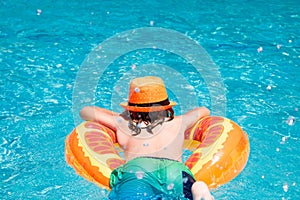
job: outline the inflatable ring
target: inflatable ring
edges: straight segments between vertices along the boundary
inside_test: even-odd
[[[190,169],[194,175],[196,180],[202,180],[207,184],[209,188],[215,188],[232,180],[243,170],[247,163],[250,151],[250,146],[248,136],[235,122],[223,117],[213,117],[209,116],[201,119],[190,129],[185,132],[185,146],[194,153],[192,154],[185,163]]]
[[[250,147],[248,137],[238,125],[232,121],[223,117],[208,116],[201,119],[190,129],[185,132],[185,141],[184,148],[192,152],[185,163],[191,170],[194,175],[196,180],[201,180],[205,182],[209,188],[215,188],[226,183],[234,178],[242,171],[246,164],[249,156]],[[111,171],[125,163],[125,161],[121,155],[122,151],[118,145],[114,131],[98,123],[86,121],[76,127],[66,139],[66,146],[65,150],[67,163],[74,168],[76,172],[88,180],[93,182],[100,186],[110,190],[109,181]]]

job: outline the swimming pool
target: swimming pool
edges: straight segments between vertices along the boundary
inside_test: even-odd
[[[25,2],[16,0],[7,2],[0,1],[0,11],[2,19],[0,23],[0,76],[0,96],[1,100],[0,113],[0,129],[2,133],[0,143],[0,157],[1,169],[0,196],[4,199],[94,199],[105,198],[107,192],[86,181],[75,173],[64,161],[64,142],[66,135],[75,127],[74,114],[74,97],[78,74],[86,62],[86,58],[94,48],[108,39],[126,31],[146,27],[160,27],[181,33],[202,45],[216,65],[222,79],[226,100],[226,117],[236,121],[249,135],[251,147],[251,154],[246,168],[236,179],[218,189],[212,191],[216,199],[300,199],[299,179],[300,147],[300,100],[300,34],[300,8],[297,0],[279,1],[245,1],[231,0],[226,3],[220,0],[210,1],[192,1],[182,2],[177,0],[128,2],[110,1],[35,1]],[[211,88],[196,71],[178,55],[154,48],[131,51],[116,60],[104,71],[95,93],[97,105],[108,108],[113,107],[111,100],[116,97],[111,94],[117,89],[111,82],[118,83],[120,77],[135,66],[157,64],[167,66],[182,75],[189,84],[183,88],[185,92],[194,91],[198,97],[197,103],[213,108],[212,98],[209,94]],[[93,103],[92,97],[82,99],[83,104]],[[187,103],[177,112],[185,112],[191,105]],[[181,97],[176,92],[174,98]]]

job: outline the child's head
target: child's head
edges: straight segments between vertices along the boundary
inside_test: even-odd
[[[121,103],[120,105],[126,109],[121,115],[122,116],[129,121],[129,128],[135,132],[133,135],[139,134],[141,130],[141,123],[144,123],[148,132],[152,133],[152,129],[159,124],[162,124],[168,117],[168,120],[172,120],[174,116],[174,112],[172,108],[177,103],[169,101],[166,89],[163,82],[161,78],[152,76],[148,76],[144,77],[138,78],[132,80],[130,84],[129,95],[128,102]]]

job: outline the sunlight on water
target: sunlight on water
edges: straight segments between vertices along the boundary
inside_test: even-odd
[[[107,199],[108,191],[100,188],[79,176],[66,164],[64,152],[65,137],[71,132],[75,125],[73,117],[79,114],[72,112],[73,91],[76,86],[76,76],[87,55],[102,42],[120,32],[143,27],[162,27],[178,31],[200,43],[218,66],[226,89],[226,116],[239,124],[249,134],[251,153],[247,166],[239,176],[232,181],[212,191],[216,199],[232,200],[249,199],[278,199],[287,200],[300,199],[299,189],[300,137],[300,98],[299,65],[300,53],[299,48],[300,12],[297,0],[277,1],[250,1],[245,4],[235,0],[229,2],[167,1],[163,2],[99,1],[82,2],[78,1],[13,1],[0,1],[0,10],[2,18],[0,22],[0,98],[0,132],[0,195],[2,199]],[[188,84],[177,86],[188,95],[197,95],[197,103],[211,108],[212,100],[206,83],[184,58],[158,49],[156,45],[151,49],[139,49],[116,59],[106,70],[95,91],[95,97],[86,97],[84,92],[80,94],[82,103],[87,104],[95,101],[97,105],[107,108],[112,108],[120,102],[111,102],[114,91],[121,97],[126,96],[125,85],[113,85],[129,72],[138,74],[142,66],[154,64],[166,65],[183,75]],[[179,97],[170,93],[171,98],[180,101],[184,99],[187,103],[175,109],[177,115],[189,110],[192,105],[187,96]],[[177,84],[179,76],[174,74],[168,81]],[[144,178],[143,174],[137,173],[137,178]],[[167,186],[170,190],[175,186],[171,183]],[[190,152],[184,152],[185,161]],[[205,65],[202,70],[209,70]],[[93,81],[87,77],[86,82]],[[116,106],[117,111],[123,110]],[[145,148],[150,144],[144,143]]]

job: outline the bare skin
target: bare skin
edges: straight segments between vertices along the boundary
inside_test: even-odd
[[[173,160],[182,161],[182,149],[184,141],[184,132],[196,123],[199,119],[210,114],[210,111],[204,107],[197,108],[179,116],[175,116],[173,120],[165,122],[161,125],[159,125],[152,130],[154,134],[150,134],[144,129],[142,129],[140,134],[136,136],[132,136],[132,132],[128,127],[128,122],[117,113],[98,107],[89,106],[83,108],[80,113],[81,119],[88,121],[96,121],[110,128],[116,132],[118,142],[123,149],[126,161],[128,161],[137,157],[147,156],[172,159]],[[192,191],[194,200],[208,200],[213,199],[206,184],[198,181],[193,184]]]

